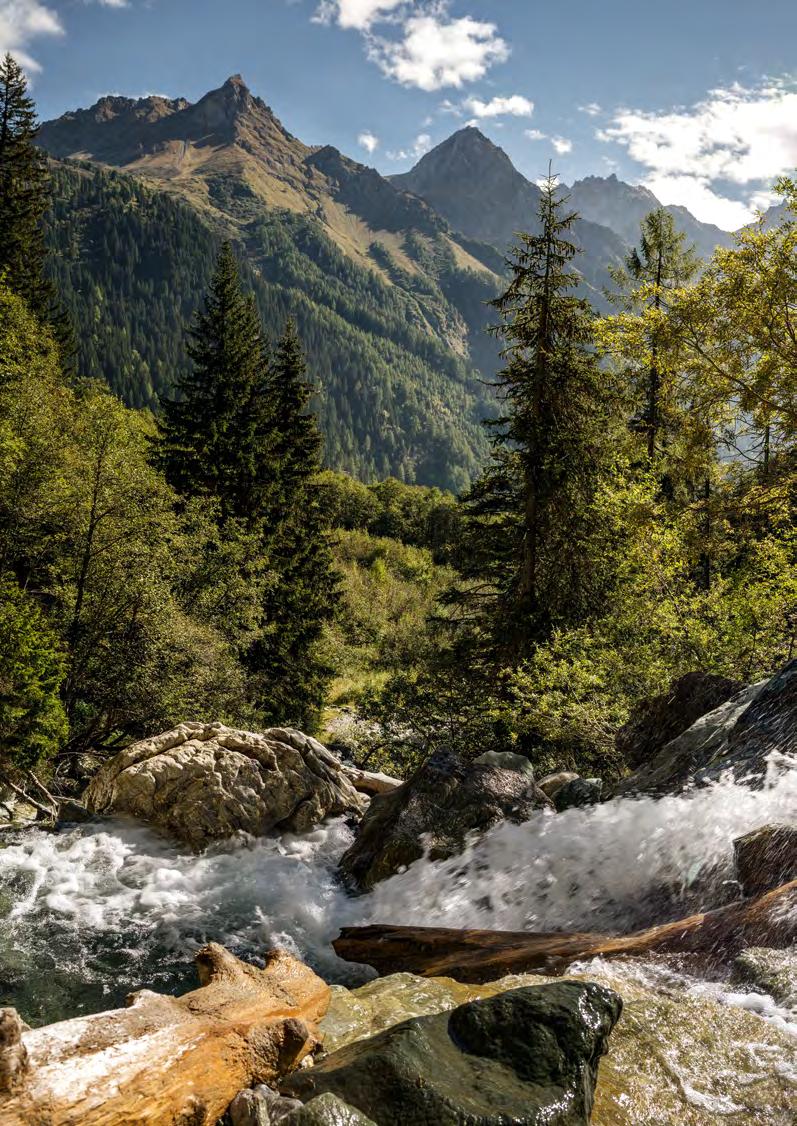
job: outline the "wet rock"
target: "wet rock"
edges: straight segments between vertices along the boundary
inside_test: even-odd
[[[525,756],[516,754],[512,752],[488,751],[473,760],[475,764],[481,764],[509,770],[514,770],[533,779],[534,771],[531,762]]]
[[[93,820],[95,815],[82,803],[71,798],[61,798],[58,802],[58,807],[57,822],[65,824],[75,824],[88,822]]]
[[[478,1126],[549,1124],[553,1126],[580,1126],[589,1122],[599,1061],[606,1050],[608,1037],[621,1012],[622,1002],[616,994],[592,982],[564,982],[514,990],[459,1006],[451,1012],[409,1019],[369,1039],[350,1044],[289,1079],[284,1089],[306,1099],[325,1092],[333,1092],[382,1126],[457,1126],[465,1122]]]
[[[759,947],[746,950],[736,958],[733,967],[731,981],[735,984],[749,985],[771,996],[778,1004],[790,1009],[797,1009],[797,952],[794,948],[779,950]]]
[[[615,746],[622,759],[635,769],[652,760],[664,746],[687,730],[698,720],[739,694],[745,688],[742,683],[720,676],[696,670],[676,679],[663,694],[644,699],[634,708],[628,722],[617,732]]]
[[[295,1110],[282,1120],[285,1126],[376,1126],[374,1120],[365,1116],[358,1110],[350,1106],[334,1094],[328,1092],[313,1099],[299,1109]]]
[[[554,800],[559,790],[567,783],[575,780],[580,777],[577,773],[569,771],[561,771],[545,776],[538,784],[540,789],[550,798]]]
[[[224,1126],[277,1126],[277,1124],[292,1121],[291,1116],[297,1109],[302,1109],[301,1101],[295,1099],[285,1098],[277,1091],[263,1083],[253,1088],[240,1091],[230,1105],[225,1116]]]
[[[258,734],[212,724],[186,723],[171,731],[130,746],[103,765],[84,795],[89,810],[98,813],[125,813],[147,821],[199,850],[211,842],[242,832],[258,836],[281,831],[306,832],[328,816],[362,812],[365,802],[342,772],[339,760],[314,739],[295,730],[274,728]]]
[[[734,841],[734,856],[737,875],[745,895],[751,897],[780,886],[797,878],[797,827],[783,824],[766,826],[753,831]]]
[[[687,989],[677,990],[669,973],[660,992],[655,987],[655,972],[638,962],[621,964],[595,963],[587,976],[623,996],[623,1013],[611,1036],[610,1052],[601,1060],[591,1126],[717,1126],[718,1121],[733,1126],[748,1126],[752,1123],[789,1124],[793,1122],[794,1084],[793,1078],[794,1040],[789,1032],[747,1010],[716,1002],[710,997]],[[375,1035],[414,1016],[445,1012],[463,1003],[524,987],[537,987],[551,980],[537,975],[514,975],[482,985],[466,985],[448,978],[423,978],[404,973],[381,978],[352,991],[339,986],[333,987],[330,1007],[320,1026],[326,1051],[330,1053]],[[582,981],[585,975],[568,975]]]
[[[588,806],[600,802],[603,785],[602,780],[597,778],[584,779],[578,776],[566,782],[556,790],[553,800],[557,812],[562,812],[568,809]]]
[[[433,859],[445,858],[462,850],[469,833],[484,831],[505,818],[520,823],[551,803],[528,774],[487,763],[469,763],[451,751],[439,750],[409,780],[390,793],[375,796],[361,824],[357,838],[341,860],[341,870],[351,884],[361,890],[366,890],[423,856],[427,850]]]
[[[797,659],[770,679],[746,688],[716,709],[700,718],[685,732],[665,745],[653,758],[614,788],[614,796],[628,794],[649,794],[658,795],[678,792],[690,785],[712,782],[728,773],[753,785],[761,785],[769,769],[791,769],[797,747]]]

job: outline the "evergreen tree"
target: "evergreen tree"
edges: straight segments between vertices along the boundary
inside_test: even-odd
[[[182,496],[209,496],[219,501],[222,522],[238,518],[251,530],[256,529],[266,513],[268,497],[273,486],[269,469],[272,422],[269,395],[268,354],[253,297],[244,293],[232,247],[226,242],[221,250],[204,310],[196,315],[188,350],[193,364],[192,372],[178,381],[179,400],[162,400],[161,442],[157,456],[171,484]]]
[[[324,690],[331,671],[317,650],[325,623],[333,618],[338,600],[338,582],[327,537],[322,488],[317,481],[321,465],[322,442],[315,415],[309,410],[314,388],[308,381],[304,355],[293,321],[289,320],[276,350],[271,372],[271,404],[274,433],[272,445],[275,488],[268,555],[274,579],[267,589],[264,605],[264,631],[251,653],[251,664],[258,676],[261,704],[272,717],[312,725],[323,702]]]
[[[587,302],[572,293],[579,279],[572,265],[578,251],[570,233],[576,216],[567,212],[553,177],[549,177],[542,191],[539,235],[523,234],[508,263],[512,277],[507,291],[493,302],[501,320],[495,331],[502,338],[504,367],[496,379],[504,414],[491,424],[493,453],[487,469],[465,500],[468,547],[464,554],[464,582],[451,599],[491,642],[493,655],[507,665],[521,660],[557,626],[584,619],[600,600],[607,562],[593,510],[594,501],[618,451],[617,433],[622,410],[612,378],[598,363],[592,343],[593,314]]]
[[[608,295],[614,303],[629,312],[649,312],[647,357],[641,373],[636,373],[636,390],[641,401],[637,413],[637,429],[644,433],[647,458],[651,463],[661,451],[663,435],[674,423],[674,406],[672,388],[667,379],[666,367],[661,362],[662,345],[658,338],[662,327],[661,315],[668,307],[668,295],[686,286],[695,275],[699,262],[693,247],[686,247],[685,234],[676,230],[673,216],[662,207],[647,215],[641,223],[639,247],[633,249],[627,257],[624,268],[610,268],[610,274],[620,292]]]
[[[46,155],[34,144],[38,128],[34,103],[27,93],[27,80],[19,64],[8,52],[0,62],[0,274],[11,288],[25,299],[29,307],[43,322],[54,324],[62,343],[68,336],[63,319],[56,311],[55,290],[46,273],[46,253],[43,222],[50,203],[50,191]]]

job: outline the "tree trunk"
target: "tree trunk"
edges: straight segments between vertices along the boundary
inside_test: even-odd
[[[340,958],[373,966],[380,973],[409,972],[428,977],[449,976],[459,981],[480,983],[516,973],[562,973],[572,961],[598,956],[611,957],[657,953],[691,953],[710,963],[720,963],[747,946],[786,947],[797,940],[797,880],[755,899],[741,901],[720,909],[620,937],[589,933],[525,933],[379,925],[345,928],[333,945]]]
[[[263,970],[242,962],[213,942],[199,951],[196,959],[201,988],[178,998],[143,990],[130,996],[127,1008],[79,1018],[34,1030],[27,1029],[14,1009],[0,1010],[0,1107],[1,1126],[214,1126],[238,1091],[255,1083],[273,1083],[295,1067],[316,1043],[314,1023],[323,1016],[329,1003],[330,988],[308,968],[284,951],[270,951]]]

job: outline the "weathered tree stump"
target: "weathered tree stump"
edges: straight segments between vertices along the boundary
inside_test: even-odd
[[[177,998],[143,990],[130,996],[127,1007],[29,1030],[13,1009],[0,1010],[0,1126],[213,1126],[239,1090],[255,1083],[273,1083],[296,1066],[316,1043],[315,1024],[327,1011],[330,988],[305,965],[284,951],[272,951],[263,970],[242,962],[219,945],[210,943],[196,955],[201,988]]]
[[[515,973],[562,973],[572,961],[596,956],[613,957],[660,953],[690,953],[709,963],[724,962],[748,946],[785,947],[797,941],[797,881],[793,881],[754,900],[744,900],[711,912],[699,914],[622,937],[591,933],[528,933],[378,925],[345,928],[333,945],[341,959],[373,966],[379,973],[410,972],[428,977],[445,976],[467,983],[485,982]]]

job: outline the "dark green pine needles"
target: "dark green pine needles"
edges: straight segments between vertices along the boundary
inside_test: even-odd
[[[192,372],[177,385],[181,398],[164,402],[158,458],[174,488],[185,497],[211,497],[217,502],[221,534],[254,537],[264,572],[261,625],[243,659],[252,676],[253,704],[274,721],[311,723],[322,701],[329,670],[315,652],[325,624],[334,614],[338,590],[315,481],[321,465],[321,439],[314,414],[309,409],[314,390],[308,380],[303,352],[293,323],[289,320],[272,359],[252,296],[243,291],[232,246],[223,245],[204,310],[197,315],[191,335]]]

